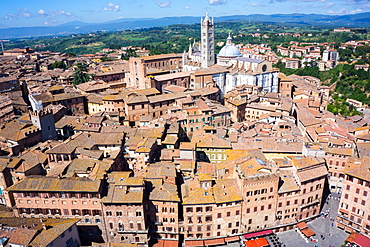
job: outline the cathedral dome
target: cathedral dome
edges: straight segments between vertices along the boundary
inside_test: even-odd
[[[241,55],[238,48],[233,45],[231,41],[233,39],[229,36],[227,39],[227,43],[226,44],[220,51],[218,55],[220,57],[236,57],[241,56]]]

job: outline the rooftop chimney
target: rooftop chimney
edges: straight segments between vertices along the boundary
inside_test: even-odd
[[[47,230],[48,228],[49,227],[45,225],[47,224],[42,224],[43,230]]]

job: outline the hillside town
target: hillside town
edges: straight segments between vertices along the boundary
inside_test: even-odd
[[[201,19],[201,40],[190,42],[188,50],[178,54],[150,55],[150,51],[140,47],[125,47],[119,50],[105,49],[99,53],[76,56],[50,51],[38,52],[31,48],[6,49],[0,57],[0,204],[0,241],[3,246],[156,246],[291,246],[279,234],[293,230],[294,237],[312,245],[326,238],[309,224],[318,220],[330,220],[331,228],[341,231],[348,246],[370,246],[370,108],[354,98],[346,101],[361,114],[346,117],[327,110],[336,86],[312,76],[287,75],[274,65],[280,60],[286,68],[318,67],[321,72],[337,67],[341,54],[329,43],[307,43],[291,42],[289,47],[278,46],[275,53],[268,44],[233,44],[233,34],[226,36],[220,52],[216,55],[214,38],[215,20],[207,15]],[[343,42],[341,49],[369,45],[369,40]],[[337,194],[338,208],[326,209],[328,203]],[[126,60],[119,59],[133,49],[137,54]],[[369,72],[369,64],[359,65],[355,69]],[[103,61],[107,52],[112,61]],[[333,32],[345,32],[343,27]]]

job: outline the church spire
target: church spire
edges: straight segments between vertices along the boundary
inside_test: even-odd
[[[231,33],[229,31],[229,36],[228,36],[226,44],[229,45],[233,44],[232,43]]]
[[[204,22],[210,22],[210,19],[208,13],[207,11],[206,16],[204,20]]]

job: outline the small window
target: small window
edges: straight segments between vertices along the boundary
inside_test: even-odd
[[[74,242],[72,237],[70,238],[66,241],[66,246],[68,247],[73,246]]]

